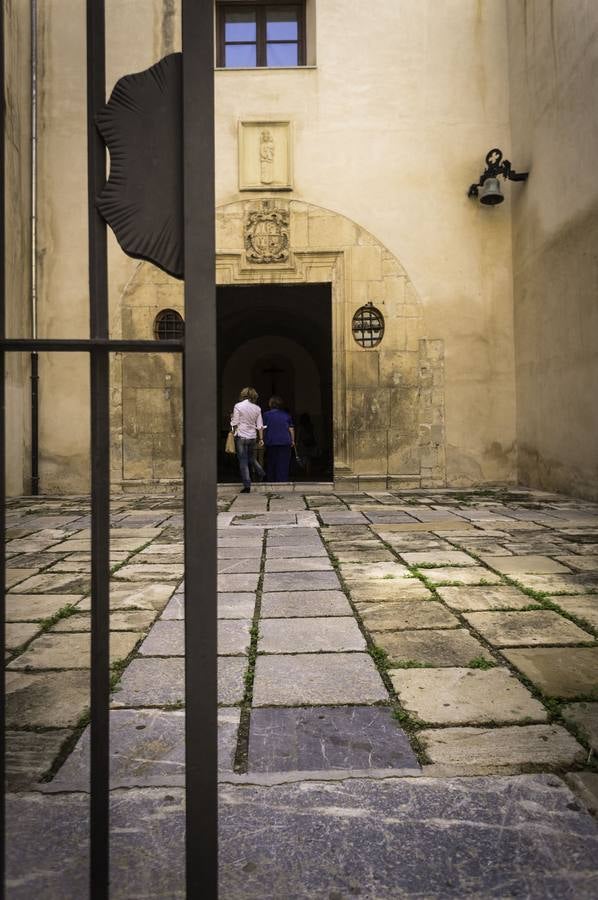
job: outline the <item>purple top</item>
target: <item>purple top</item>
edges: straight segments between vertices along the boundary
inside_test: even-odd
[[[265,442],[266,446],[270,446],[291,445],[291,436],[289,430],[293,425],[292,418],[289,413],[279,409],[272,409],[264,414],[265,438]]]

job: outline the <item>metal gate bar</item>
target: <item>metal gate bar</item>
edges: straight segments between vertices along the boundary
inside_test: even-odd
[[[188,898],[217,897],[217,580],[216,570],[217,459],[216,454],[217,419],[214,170],[214,91],[213,0],[182,0],[183,78],[183,144],[185,283],[185,339],[187,350],[184,357],[185,585],[186,780],[186,873]]]
[[[105,103],[105,45],[104,0],[87,0],[87,93],[90,339],[5,339],[5,296],[4,179],[0,177],[0,453],[0,654],[5,648],[5,407],[4,352],[84,352],[90,355],[91,424],[92,542],[90,897],[105,900],[109,895],[109,553],[110,502],[109,455],[109,361],[111,352],[182,352],[185,345],[192,349],[184,354],[185,537],[186,821],[186,896],[217,897],[217,800],[216,437],[217,433],[214,203],[213,0],[183,0],[183,127],[186,272],[185,277],[186,341],[110,340],[109,335],[108,282],[105,225],[96,210],[94,201],[105,181],[105,149],[94,126],[95,115]],[[4,4],[0,2],[0,76],[2,124],[0,175],[4,173],[5,106],[4,101]],[[0,730],[0,834],[5,835],[5,721]],[[5,895],[5,855],[1,850],[0,897]],[[5,710],[5,678],[0,679],[0,710]]]
[[[91,738],[90,763],[90,897],[94,900],[107,900],[109,893],[109,694],[110,672],[109,654],[110,514],[109,365],[108,348],[96,346],[90,356],[91,425],[91,644],[90,718]],[[104,0],[88,0],[86,21],[87,53],[87,149],[90,339],[109,339],[108,276],[106,226],[97,210],[95,201],[105,183],[106,155],[104,144],[95,126],[95,117],[105,104],[105,17]]]
[[[6,133],[4,59],[4,2],[0,2],[0,123],[1,127],[0,144],[0,657],[4,669],[0,681],[0,714],[2,718],[0,725],[0,897],[4,899],[5,873],[5,846],[6,822],[5,789],[5,728],[6,692],[4,666],[6,642],[6,558],[5,553],[6,515],[5,420],[5,354],[2,343],[5,337],[5,181],[5,137]]]

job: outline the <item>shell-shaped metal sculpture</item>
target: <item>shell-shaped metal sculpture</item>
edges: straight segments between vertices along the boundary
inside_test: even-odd
[[[96,119],[97,126],[110,152],[110,176],[97,201],[97,209],[114,232],[123,251],[133,257],[150,261],[174,277],[184,278],[182,135],[182,55],[177,53],[168,56],[145,71],[122,77],[115,86],[108,102]]]

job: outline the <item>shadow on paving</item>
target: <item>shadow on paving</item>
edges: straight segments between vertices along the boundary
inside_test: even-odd
[[[576,802],[568,788],[554,775],[520,776],[507,778],[351,780],[339,783],[313,782],[274,787],[228,786],[220,791],[220,897],[224,900],[289,900],[293,898],[408,897],[445,898],[458,897],[595,898],[598,893],[598,875],[594,863],[598,855],[598,825]],[[87,853],[88,797],[78,794],[51,796],[25,794],[9,797],[8,890],[9,900],[28,900],[36,895],[47,900],[80,900],[87,895]],[[112,792],[112,899],[184,897],[184,793],[177,788],[118,791]]]

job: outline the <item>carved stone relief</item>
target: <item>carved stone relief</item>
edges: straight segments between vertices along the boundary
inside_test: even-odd
[[[249,210],[244,226],[244,244],[247,261],[253,263],[286,263],[289,258],[289,210],[276,207],[268,201],[263,201],[258,209]]]
[[[292,190],[292,150],[290,121],[241,121],[239,125],[239,191],[270,190]]]

